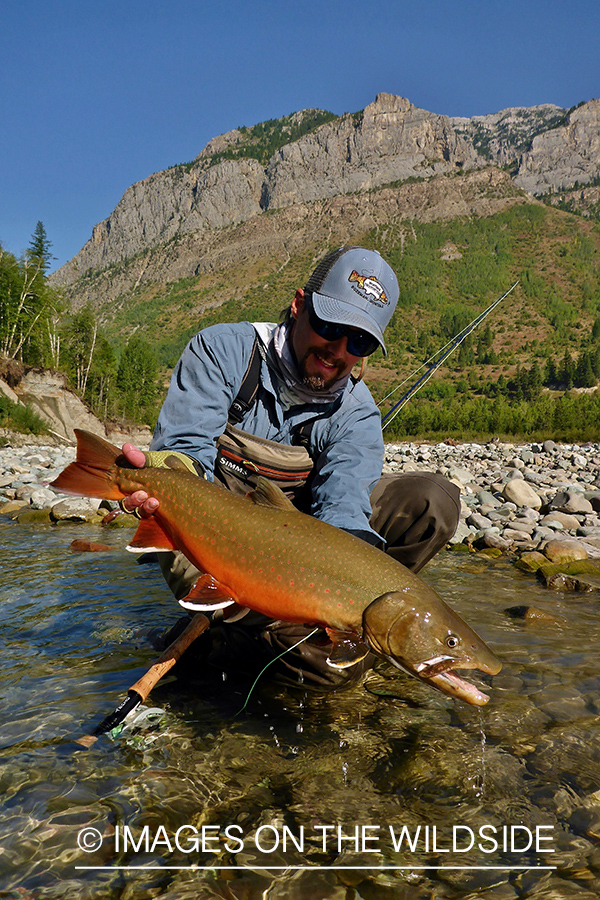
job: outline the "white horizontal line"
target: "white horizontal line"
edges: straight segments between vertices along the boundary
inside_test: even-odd
[[[274,866],[257,864],[253,866],[194,865],[184,866],[159,866],[155,865],[139,866],[75,866],[76,870],[89,870],[106,871],[129,870],[149,871],[182,870],[246,870],[250,871],[263,870],[276,870],[280,871],[301,870],[370,870],[374,871],[391,870],[409,870],[413,871],[438,870],[477,871],[509,871],[556,870],[557,866],[446,866],[440,865],[434,866],[396,865],[385,866],[303,865]]]

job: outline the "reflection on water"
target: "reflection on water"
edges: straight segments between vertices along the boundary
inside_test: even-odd
[[[19,898],[270,898],[366,898],[596,898],[600,893],[600,682],[598,674],[599,604],[596,594],[554,595],[507,564],[444,553],[426,569],[426,579],[471,623],[503,661],[503,671],[492,680],[491,705],[481,710],[457,704],[381,662],[361,686],[333,695],[279,689],[264,679],[239,717],[250,686],[229,677],[194,691],[172,680],[157,687],[148,701],[156,710],[116,738],[103,737],[89,751],[76,751],[72,742],[114,708],[156,654],[135,637],[139,628],[172,623],[179,615],[153,566],[139,566],[125,551],[122,531],[101,536],[116,549],[106,554],[71,554],[67,548],[81,528],[28,528],[0,520],[2,656],[0,750],[0,896]],[[525,603],[566,621],[527,623],[507,616],[506,608]]]

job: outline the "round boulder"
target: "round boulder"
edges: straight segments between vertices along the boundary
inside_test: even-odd
[[[97,517],[97,513],[100,501],[95,499],[73,497],[61,501],[53,505],[51,512],[51,518],[55,521],[76,521],[85,522],[96,521]]]
[[[581,513],[588,514],[594,511],[591,503],[580,493],[576,491],[565,491],[557,493],[554,498],[548,503],[548,510],[555,510],[569,514],[576,513]]]
[[[519,479],[512,479],[505,483],[502,489],[502,494],[506,500],[515,503],[517,507],[528,507],[538,510],[542,507],[542,500],[527,481]]]
[[[546,558],[555,563],[568,563],[589,558],[587,552],[580,542],[572,540],[550,540],[544,546],[543,551]]]

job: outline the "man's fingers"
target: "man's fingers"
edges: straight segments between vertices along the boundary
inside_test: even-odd
[[[127,512],[132,512],[137,510],[140,516],[147,517],[153,515],[158,508],[159,502],[156,498],[148,496],[147,492],[141,490],[135,492],[124,499],[122,505]]]
[[[139,509],[141,516],[150,516],[154,514],[158,508],[159,502],[156,498],[150,497],[142,505]]]
[[[123,454],[130,463],[134,466],[140,468],[144,467],[146,463],[146,458],[143,452],[130,443],[125,443],[122,448]]]
[[[146,491],[138,490],[122,500],[122,506],[128,513],[136,512],[137,515],[143,518],[148,517],[154,514],[158,508],[159,502],[156,498],[150,497]],[[140,468],[144,467],[146,463],[146,458],[143,452],[130,443],[125,443],[122,447],[123,454],[131,465]]]
[[[124,499],[122,504],[125,509],[130,512],[139,507],[150,498],[146,491],[138,490]]]

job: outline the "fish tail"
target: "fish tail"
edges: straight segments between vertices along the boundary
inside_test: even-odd
[[[126,496],[117,485],[114,469],[118,461],[126,463],[120,449],[94,434],[83,430],[75,429],[77,441],[77,458],[49,485],[62,492],[101,499],[118,500]]]

